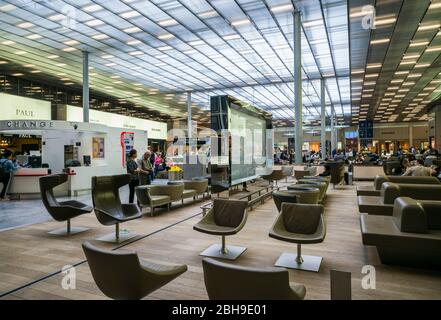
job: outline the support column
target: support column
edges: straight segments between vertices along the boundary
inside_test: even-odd
[[[192,137],[193,130],[192,123],[192,104],[191,91],[187,92],[187,128],[188,132],[187,134],[189,139],[193,138]]]
[[[83,93],[82,97],[83,105],[83,122],[89,122],[89,67],[88,52],[84,51],[83,52]]]
[[[332,151],[336,148],[335,141],[335,130],[334,125],[335,125],[334,121],[335,121],[334,111],[334,107],[335,106],[331,105],[331,116],[330,114],[331,120],[331,147],[330,154],[332,157]]]
[[[294,22],[293,26],[294,38],[294,92],[295,114],[295,164],[302,164],[303,131],[302,122],[302,89],[301,66],[301,13],[298,11],[294,11]]]
[[[325,82],[324,78],[321,78],[320,82],[321,88],[320,92],[321,100],[321,156],[323,160],[327,157],[326,148],[326,118],[325,97]]]
[[[413,145],[413,127],[411,124],[409,127],[409,147],[412,147]]]

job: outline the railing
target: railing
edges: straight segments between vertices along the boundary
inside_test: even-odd
[[[238,200],[245,200],[245,198],[248,202],[248,208],[253,211],[254,206],[258,203],[263,204],[265,201],[265,199],[272,196],[272,192],[280,189],[280,187],[272,185],[268,185],[268,186],[262,188],[258,190],[252,192],[239,198]],[[200,207],[202,210],[202,214],[205,215],[212,207],[212,203],[208,203]]]

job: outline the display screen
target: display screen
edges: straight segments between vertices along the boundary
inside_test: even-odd
[[[238,106],[231,104],[229,112],[229,128],[231,135],[231,184],[235,185],[254,178],[259,174],[257,169],[266,167],[266,121],[258,116],[253,116],[248,113],[242,112]]]
[[[358,137],[358,135],[357,131],[348,131],[350,132],[345,132],[345,138],[348,139],[353,139]]]

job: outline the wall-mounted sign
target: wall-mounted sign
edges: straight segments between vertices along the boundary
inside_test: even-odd
[[[134,130],[143,130],[148,132],[148,139],[160,139],[164,140],[167,139],[167,124],[165,123],[132,117],[117,114],[94,110],[89,110],[89,123],[97,123],[117,128],[122,128]],[[66,107],[66,120],[80,122],[83,120],[83,112],[82,108],[68,105]]]
[[[0,103],[1,109],[0,116],[0,120],[51,120],[51,102],[47,101],[12,95],[10,94],[0,93]]]

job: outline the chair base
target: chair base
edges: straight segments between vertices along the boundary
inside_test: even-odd
[[[112,243],[122,243],[139,235],[137,233],[127,232],[120,232],[118,240],[116,237],[115,233],[108,234],[100,237],[95,239],[98,241],[100,241]]]
[[[234,246],[229,246],[231,245],[226,246],[227,251],[224,255],[221,251],[222,246],[218,244],[214,244],[208,248],[201,253],[199,254],[202,256],[231,260],[235,260],[247,249],[246,247]]]
[[[297,254],[289,253],[283,253],[276,262],[274,266],[307,271],[318,272],[320,268],[322,260],[322,257],[305,255],[302,255],[303,263],[300,264],[296,262]]]
[[[62,228],[61,228],[53,230],[48,232],[48,234],[60,236],[68,236],[73,235],[84,232],[90,230],[90,228],[82,227],[72,227],[70,228],[70,232],[68,232],[66,227]]]

